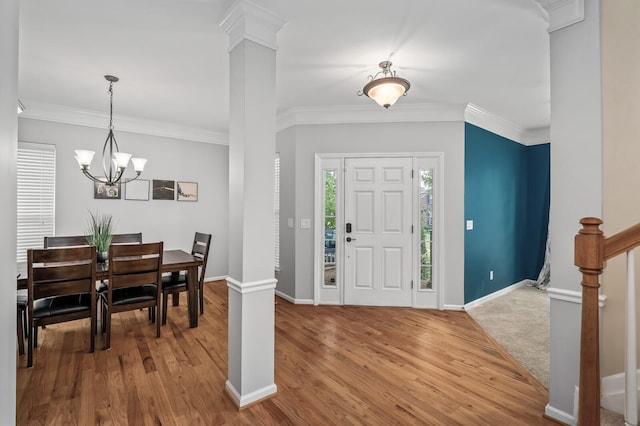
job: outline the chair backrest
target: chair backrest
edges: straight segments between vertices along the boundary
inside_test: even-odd
[[[203,261],[203,263],[200,271],[199,282],[200,285],[204,281],[208,257],[212,235],[196,232],[194,238],[194,240],[191,254],[196,257],[197,257]]]
[[[49,248],[62,247],[83,246],[90,245],[87,240],[86,236],[44,236],[44,247],[45,249]]]
[[[142,243],[142,233],[130,233],[128,234],[113,234],[112,237],[111,244],[127,244],[138,243],[138,244]]]
[[[30,303],[35,300],[47,297],[84,293],[91,293],[95,305],[96,257],[96,250],[94,246],[81,246],[81,247],[46,249],[29,249],[27,253],[27,263],[28,273],[27,286]]]
[[[109,294],[113,289],[142,286],[149,284],[161,285],[162,279],[162,266],[163,242],[156,243],[111,245],[109,249],[109,266],[108,270],[109,288]]]

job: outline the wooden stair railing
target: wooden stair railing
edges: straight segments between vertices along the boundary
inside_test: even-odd
[[[626,252],[629,256],[629,272],[633,278],[633,249],[640,246],[640,223],[606,239],[600,227],[603,222],[599,218],[588,217],[580,220],[582,227],[575,239],[575,255],[574,262],[582,274],[582,303],[579,392],[578,425],[600,425],[600,379],[599,338],[599,321],[598,290],[600,286],[599,277],[603,272],[607,260]],[[636,374],[635,361],[635,356],[633,356],[633,373],[634,379]],[[635,316],[632,327],[626,327],[632,330],[635,339]],[[630,283],[629,289],[633,289],[635,283]],[[633,390],[633,398],[635,398],[635,384]],[[635,341],[632,346],[635,352]]]

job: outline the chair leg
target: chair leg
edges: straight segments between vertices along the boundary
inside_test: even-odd
[[[110,349],[111,326],[111,312],[107,312],[105,315],[106,319],[105,324],[106,322],[106,328],[105,345],[104,349]]]
[[[34,329],[37,327],[34,327],[32,322],[30,320],[29,323],[29,328],[30,330],[27,337],[27,367],[30,368],[33,366],[33,343]]]
[[[38,347],[38,327],[33,327],[33,347],[36,348]]]
[[[17,327],[18,349],[19,355],[23,356],[25,352],[24,341],[24,328],[25,324],[24,323],[25,311],[21,310],[17,310]]]
[[[204,311],[204,301],[203,286],[203,282],[200,282],[199,285],[199,297],[200,311],[200,315],[203,315]]]
[[[158,311],[159,307],[158,300],[154,308],[154,317],[157,317],[156,326],[156,338],[158,338],[160,337],[160,333],[161,321],[160,314]],[[157,316],[156,314],[157,312]]]
[[[162,309],[161,313],[162,317],[162,325],[165,325],[167,322],[167,315],[168,299],[169,295],[168,293],[164,293],[162,299]]]
[[[175,308],[175,306],[179,306],[180,294],[179,292],[176,292],[172,293],[172,304]]]

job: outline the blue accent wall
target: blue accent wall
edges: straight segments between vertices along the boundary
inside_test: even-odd
[[[473,220],[474,229],[465,231],[465,259],[464,263],[465,279],[465,304],[525,279],[536,279],[543,262],[548,223],[549,197],[549,144],[538,145],[528,147],[465,122],[465,220]],[[489,275],[491,270],[495,276],[492,281]]]

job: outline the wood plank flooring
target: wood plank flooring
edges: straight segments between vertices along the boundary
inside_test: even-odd
[[[227,375],[227,288],[224,282],[205,283],[205,313],[197,329],[189,329],[185,297],[179,307],[170,307],[168,323],[162,327],[162,338],[155,339],[155,328],[147,320],[147,312],[137,311],[114,315],[112,349],[103,352],[101,336],[94,354],[89,353],[88,319],[49,327],[39,333],[40,347],[34,351],[34,368],[26,369],[26,357],[18,357],[17,386],[17,424],[194,425],[390,425],[395,424],[408,425],[529,425],[556,424],[542,417],[548,392],[505,352],[464,312],[415,310],[411,309],[293,305],[277,297],[276,308],[276,396],[239,412],[223,390]]]

